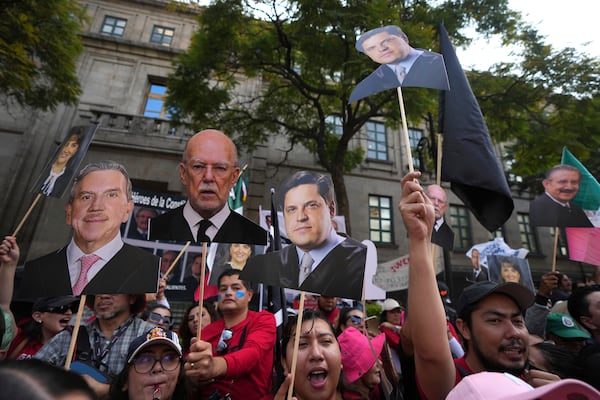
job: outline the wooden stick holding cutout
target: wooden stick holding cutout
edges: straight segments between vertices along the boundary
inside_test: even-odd
[[[405,145],[405,150],[407,155],[407,159],[409,170],[409,172],[414,172],[413,160],[411,150],[410,144],[410,140],[408,134],[408,130],[404,105],[403,100],[402,90],[400,86],[397,89],[400,111],[401,115],[402,129],[402,138]]]
[[[168,276],[175,266],[179,260],[185,252],[189,246],[191,242],[187,241],[185,245],[180,251],[176,258],[173,261],[164,274],[163,277],[166,280],[168,280]]]
[[[553,258],[552,267],[551,271],[554,272],[556,271],[556,266],[558,242],[559,233],[560,229],[559,227],[555,227],[554,243],[554,247]]]
[[[30,215],[34,208],[40,200],[43,194],[39,193],[38,193],[34,199],[31,205],[23,217],[14,231],[11,236],[17,236],[17,235]]]
[[[202,250],[201,269],[199,281],[199,292],[198,307],[200,315],[201,315],[203,307],[203,302],[205,285],[204,285],[206,274],[206,260],[208,249],[208,243],[203,241],[202,246]],[[202,327],[200,322],[199,323],[196,337],[200,340]]]
[[[305,293],[303,290],[300,294],[297,323],[295,331],[294,343],[292,357],[291,369],[290,373],[291,377],[291,380],[287,395],[287,400],[292,400],[297,361],[298,357],[299,344],[301,333],[303,314],[304,310],[305,298]],[[281,350],[285,352],[285,348]]]
[[[73,359],[76,344],[78,335],[79,329],[81,325],[81,321],[87,297],[85,294],[82,294],[80,298],[75,324],[71,333],[71,338],[64,366],[65,370],[69,370]]]

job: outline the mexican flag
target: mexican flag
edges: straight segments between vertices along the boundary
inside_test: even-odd
[[[228,200],[228,204],[232,210],[242,215],[243,215],[243,203],[247,200],[247,196],[248,174],[246,169],[244,168],[240,174],[236,183],[230,192]]]

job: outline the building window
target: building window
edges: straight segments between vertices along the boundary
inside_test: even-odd
[[[334,115],[331,115],[327,116],[325,121],[327,125],[327,129],[328,133],[331,133],[340,136],[344,135],[343,134],[343,126],[342,119],[340,116]]]
[[[101,32],[103,34],[115,36],[123,36],[127,21],[128,20],[110,16],[105,16],[104,21],[102,25]]]
[[[147,97],[143,113],[144,116],[158,118],[170,119],[170,116],[166,109],[165,105],[167,89],[164,84],[154,83],[150,83],[147,95]]]
[[[367,158],[375,160],[384,161],[388,161],[387,140],[386,129],[384,123],[370,121],[366,123],[367,135]]]
[[[463,206],[451,205],[449,206],[450,214],[450,224],[455,234],[455,239],[454,243],[455,247],[454,251],[467,251],[472,246],[472,242],[470,218],[467,208]]]
[[[408,128],[408,133],[409,141],[411,152],[414,156],[413,157],[413,165],[415,169],[420,170],[421,163],[416,150],[420,141],[423,137],[423,130],[419,129],[412,128]]]
[[[373,195],[369,195],[369,237],[371,241],[378,243],[394,243],[393,235],[392,206],[392,201],[391,197]]]
[[[532,254],[538,254],[539,252],[537,238],[530,224],[529,219],[529,215],[524,213],[517,213],[517,217],[519,226],[519,232],[522,245],[525,248]]]
[[[173,40],[174,32],[173,28],[164,27],[155,25],[152,32],[150,39],[150,43],[156,43],[165,46],[171,46]]]

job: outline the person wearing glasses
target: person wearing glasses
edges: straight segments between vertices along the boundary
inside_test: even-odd
[[[186,204],[150,220],[149,233],[150,240],[203,242],[212,241],[219,243],[245,243],[267,245],[267,231],[241,215],[231,210],[227,203],[230,191],[235,184],[241,172],[238,162],[237,150],[233,141],[221,131],[209,129],[201,131],[192,136],[187,143],[179,169],[180,178],[185,189],[188,200]]]
[[[182,351],[177,334],[161,327],[155,327],[132,341],[127,352],[127,364],[119,374],[112,382],[109,393],[111,400],[143,400],[158,399],[162,400],[181,399],[185,398],[182,376]]]
[[[337,336],[350,327],[354,327],[361,332],[363,332],[365,327],[365,321],[364,314],[362,310],[356,307],[345,307],[340,311],[338,319],[338,323],[336,331]]]
[[[432,231],[431,242],[438,245],[447,250],[452,251],[454,246],[454,233],[451,228],[444,219],[444,214],[448,206],[447,196],[445,191],[440,185],[431,185],[427,187],[426,193],[434,206],[435,216],[435,220],[434,227]]]
[[[74,360],[83,362],[71,364],[71,370],[81,373],[100,398],[108,394],[110,381],[119,374],[127,363],[127,350],[134,339],[155,327],[136,316],[144,310],[146,301],[143,294],[136,295],[120,294],[103,294],[99,295],[87,295],[86,305],[94,311],[95,319],[89,320],[80,326]],[[71,330],[64,329],[47,342],[34,357],[57,366],[64,366],[70,344],[72,334]]]
[[[173,321],[172,316],[171,309],[161,304],[155,303],[147,307],[142,316],[142,319],[156,326],[161,327],[165,329],[170,329],[173,325]]]
[[[76,312],[78,300],[75,296],[62,296],[58,297],[40,298],[32,305],[31,318],[26,320],[19,328],[16,336],[8,350],[7,358],[20,360],[32,358],[37,352],[57,334],[68,326],[74,311]]]
[[[192,339],[191,350],[184,365],[186,376],[202,394],[200,398],[223,399],[228,393],[231,399],[257,400],[271,397],[274,351],[276,339],[276,327],[274,315],[266,311],[255,312],[248,309],[253,293],[249,288],[249,283],[240,279],[238,270],[232,269],[223,272],[218,281],[218,308],[224,317],[201,330],[201,340]]]

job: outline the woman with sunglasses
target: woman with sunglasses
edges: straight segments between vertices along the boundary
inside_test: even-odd
[[[110,387],[109,396],[111,400],[151,400],[155,399],[166,400],[185,399],[185,394],[182,376],[182,352],[177,335],[173,332],[157,326],[132,341],[129,347],[127,357],[127,364],[112,382]]]
[[[17,334],[7,352],[9,359],[28,359],[33,357],[41,348],[45,344],[53,337],[68,326],[78,301],[76,297],[72,296],[60,296],[58,297],[40,298],[33,305],[31,314],[31,318],[26,319],[19,327]]]
[[[148,306],[144,312],[142,318],[146,321],[156,326],[159,326],[166,329],[171,329],[173,323],[171,310],[167,307],[161,304],[155,303]]]
[[[336,335],[338,336],[345,330],[349,327],[354,327],[362,333],[365,327],[365,319],[364,314],[362,310],[356,307],[344,307],[340,312],[338,320],[338,325],[336,329]]]

